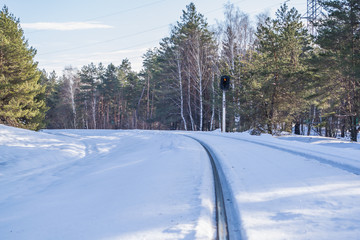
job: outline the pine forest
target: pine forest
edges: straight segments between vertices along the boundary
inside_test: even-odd
[[[272,18],[265,14],[258,14],[256,23],[251,22],[249,16],[233,4],[229,3],[224,6],[224,21],[210,27],[205,16],[197,11],[195,4],[191,3],[185,7],[176,24],[172,26],[168,36],[164,37],[156,48],[148,49],[143,56],[143,66],[140,72],[133,71],[130,60],[124,59],[120,65],[93,63],[80,68],[66,67],[62,73],[49,72],[39,69],[34,59],[37,51],[28,44],[19,20],[5,5],[0,12],[0,123],[35,130],[46,128],[55,129],[135,129],[209,131],[221,128],[222,116],[222,90],[219,85],[221,75],[230,76],[230,88],[226,93],[226,127],[228,132],[248,131],[252,134],[268,133],[276,135],[286,131],[308,136],[314,132],[321,136],[336,137],[347,137],[353,141],[357,141],[360,113],[360,2],[356,0],[324,0],[319,2],[326,13],[314,24],[316,35],[310,32],[298,11],[283,4]]]

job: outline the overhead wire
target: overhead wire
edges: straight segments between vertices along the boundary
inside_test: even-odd
[[[97,20],[97,19],[109,17],[117,15],[124,13],[125,13],[136,10],[146,7],[154,5],[161,2],[167,1],[169,0],[158,0],[153,2],[141,5],[137,7],[127,9],[120,11],[105,15],[88,19],[84,21],[88,21]]]
[[[79,46],[70,48],[37,54],[39,56],[48,55],[56,53],[60,53],[74,50],[93,46],[102,44],[107,43],[121,39],[127,38],[139,35],[167,27],[168,27],[172,24],[167,24],[165,25],[161,25],[161,26],[148,29],[130,34],[125,35],[115,38],[97,42]],[[145,7],[153,5],[157,3],[163,2],[168,0],[160,0],[154,2],[125,10],[106,15],[101,16],[89,19],[86,20],[89,21],[94,20],[96,19],[108,17],[127,12],[139,9]],[[148,42],[143,42],[138,44],[122,48],[107,51],[110,52],[108,53],[118,51],[129,50],[132,48],[144,45],[145,44],[152,43],[155,41],[146,41]],[[211,13],[224,9],[224,7],[220,7],[222,8],[217,8],[203,13],[204,15],[207,14]],[[277,6],[282,3],[279,2],[277,3],[267,7],[272,7]],[[236,4],[247,1],[245,0],[241,0],[234,3],[232,4]],[[143,54],[140,56],[128,58],[129,59],[131,59],[143,57]],[[42,66],[46,66],[49,64],[42,64]],[[160,42],[162,38],[156,41]]]
[[[38,54],[39,56],[52,54],[56,53],[69,51],[78,49],[85,48],[101,44],[107,43],[121,39],[127,38],[139,35],[156,30],[161,29],[168,26],[169,25],[162,25],[162,26],[149,29],[131,34],[125,35],[115,38],[97,42],[83,45],[78,45],[80,46],[70,48],[52,51],[39,54]]]
[[[127,50],[131,50],[131,48],[133,48],[141,46],[145,44],[154,43],[154,42],[158,42],[162,39],[157,39],[155,40],[149,41],[134,45],[123,48],[118,49],[114,51],[108,51],[110,52],[114,52]],[[142,57],[142,55],[140,56],[134,56],[130,58],[127,59],[129,59]],[[48,64],[42,64],[42,66],[49,66],[53,64],[50,63]],[[92,53],[94,54],[90,54],[90,56],[94,56],[99,54],[97,53]]]
[[[109,14],[95,17],[82,20],[82,22],[88,22],[93,20],[102,19],[100,18],[105,18],[121,14],[129,12],[140,9],[146,7],[154,5],[158,3],[167,1],[169,0],[160,0],[156,1],[145,4],[135,7],[123,10]],[[27,32],[27,34],[35,33],[37,32],[44,31],[47,29],[41,29],[43,30],[38,30]]]
[[[76,47],[69,48],[52,51],[43,53],[37,54],[38,56],[47,55],[55,53],[58,53],[80,49],[93,46],[110,42],[122,39],[139,35],[156,30],[162,29],[166,27],[168,27],[172,24],[165,24],[167,25],[162,25],[158,27],[153,28],[144,30],[139,32],[134,33],[125,35],[115,38],[97,42],[84,45],[83,44]],[[221,8],[213,9],[213,10],[203,13],[206,14],[221,10],[223,9],[223,7]],[[241,0],[234,3],[235,4],[242,2],[246,1],[245,0]],[[160,0],[162,1],[152,2],[154,3],[166,1],[167,0]],[[131,10],[139,9],[141,7],[136,7],[138,8],[132,8]],[[144,6],[148,6],[151,4],[146,4],[148,5],[141,5]],[[114,14],[109,14],[111,15],[107,15],[105,16],[116,15]]]

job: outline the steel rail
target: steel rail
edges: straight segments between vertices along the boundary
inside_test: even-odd
[[[295,150],[280,146],[274,145],[270,143],[259,142],[251,140],[245,139],[235,138],[237,137],[226,136],[214,135],[214,136],[226,138],[256,144],[265,147],[278,150],[289,153],[295,155],[315,160],[323,164],[328,165],[334,168],[340,169],[355,175],[360,175],[360,168],[344,163],[342,163],[330,160],[323,157],[317,156],[313,154],[299,151],[300,150]]]
[[[220,164],[215,154],[207,144],[202,141],[191,136],[184,135],[198,142],[204,149],[208,155],[211,163],[214,181],[215,198],[216,210],[216,240],[238,240],[242,239],[241,235],[240,224],[237,213],[237,209],[236,205],[233,200],[233,195],[230,187],[228,184]]]

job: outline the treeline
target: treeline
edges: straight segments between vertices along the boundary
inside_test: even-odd
[[[90,64],[82,67],[80,71],[70,67],[65,68],[61,77],[56,77],[54,72],[48,75],[42,71],[41,83],[46,86],[46,102],[49,109],[47,112],[45,120],[48,128],[69,128],[96,129],[145,128],[145,122],[139,114],[144,113],[143,106],[145,102],[150,107],[150,98],[148,89],[145,89],[146,85],[140,75],[131,70],[130,61],[124,60],[120,66],[114,66],[112,63],[107,66]],[[154,110],[148,107],[146,114],[150,117]]]
[[[357,140],[360,111],[360,3],[356,0],[332,1],[320,1],[326,13],[318,22],[314,23],[317,34],[313,36],[308,33],[299,14],[295,8],[289,9],[285,3],[276,13],[276,17],[272,19],[264,15],[258,15],[256,25],[250,23],[249,16],[230,3],[225,6],[225,20],[216,26],[210,27],[203,15],[196,11],[195,5],[191,3],[187,6],[179,20],[172,28],[170,34],[160,42],[160,47],[148,50],[143,59],[143,70],[139,73],[133,71],[129,62],[126,58],[119,67],[112,64],[107,66],[90,64],[78,70],[66,68],[62,76],[57,76],[53,73],[49,74],[43,71],[38,83],[45,88],[41,96],[49,109],[46,113],[45,122],[47,128],[156,129],[176,129],[205,131],[219,128],[221,124],[221,91],[219,87],[220,75],[229,75],[231,79],[231,88],[227,93],[227,131],[242,131],[252,129],[253,133],[266,132],[272,134],[293,130],[297,134],[311,134],[314,130],[318,134],[332,137],[348,135],[353,141]],[[1,120],[10,123],[1,116]]]

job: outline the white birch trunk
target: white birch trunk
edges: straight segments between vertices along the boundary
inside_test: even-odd
[[[197,52],[196,56],[198,75],[198,82],[199,90],[198,88],[199,94],[199,112],[200,110],[199,116],[200,114],[199,127],[200,131],[204,130],[203,129],[203,85],[202,72],[200,58],[200,43],[198,38],[197,43]]]
[[[214,123],[215,111],[215,87],[214,89],[215,75],[213,71],[212,76],[212,83],[211,81],[212,89],[212,110],[211,119],[210,126],[210,130],[214,130],[213,127]]]
[[[73,119],[73,123],[75,130],[77,127],[76,121],[77,115],[76,111],[75,98],[75,93],[74,84],[75,84],[73,79],[71,75],[69,81],[70,95],[71,101],[73,114],[74,118]]]
[[[176,53],[176,59],[178,71],[179,88],[180,92],[180,107],[181,117],[183,121],[184,125],[184,128],[187,132],[187,125],[186,120],[184,116],[184,107],[183,90],[182,82],[181,69],[181,64],[178,50]]]
[[[194,121],[193,117],[192,117],[191,100],[191,78],[190,69],[188,72],[188,107],[189,113],[192,129],[193,132],[195,130]]]

